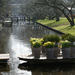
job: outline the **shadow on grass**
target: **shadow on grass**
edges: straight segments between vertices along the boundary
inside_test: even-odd
[[[64,29],[69,30],[73,28],[73,27],[74,26],[69,26],[60,30],[66,30]]]
[[[55,23],[57,22],[53,22],[46,25],[51,26]]]
[[[73,26],[68,26],[67,29],[69,30],[73,28]]]

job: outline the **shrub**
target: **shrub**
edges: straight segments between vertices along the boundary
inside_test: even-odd
[[[66,40],[64,39],[70,35],[72,34],[66,33],[68,34],[64,34],[61,36],[62,40]]]
[[[59,42],[60,41],[60,37],[58,35],[54,35],[54,40],[55,42]]]
[[[43,36],[43,41],[44,39],[43,43],[48,42],[50,39],[50,35],[46,34],[47,35]]]
[[[67,40],[71,42],[74,42],[75,40],[75,36],[74,35],[70,35],[66,37],[65,40]]]
[[[50,35],[49,40],[49,41],[54,42],[55,40],[55,36],[54,35]]]
[[[62,44],[62,48],[66,48],[71,47],[71,43],[68,41],[63,41]]]

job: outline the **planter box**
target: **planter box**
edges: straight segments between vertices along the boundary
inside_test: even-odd
[[[62,48],[62,52],[63,58],[69,58],[70,56],[70,54],[71,48]]]
[[[70,56],[71,57],[75,57],[75,47],[71,47]]]
[[[59,53],[60,53],[60,51],[59,47],[54,47],[54,53],[53,57],[56,58],[57,58]]]
[[[32,50],[33,48],[33,52],[34,58],[40,58],[41,47],[35,48],[33,46]]]
[[[55,48],[45,48],[46,55],[47,59],[53,59],[54,49]]]

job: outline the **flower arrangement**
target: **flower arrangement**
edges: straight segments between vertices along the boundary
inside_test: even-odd
[[[66,48],[71,47],[71,42],[70,42],[66,40],[64,41],[62,41],[62,48]]]
[[[42,43],[39,39],[38,41],[34,41],[33,40],[32,45],[35,49],[37,47],[41,47]]]
[[[40,39],[39,39],[43,44],[44,40],[43,38],[42,38]]]
[[[31,43],[39,40],[38,38],[34,38],[30,37],[30,41]]]
[[[52,42],[47,42],[43,44],[44,47],[49,48],[53,48],[54,47],[54,43]]]

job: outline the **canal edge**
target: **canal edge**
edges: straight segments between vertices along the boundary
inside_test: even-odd
[[[47,28],[56,32],[57,32],[61,34],[65,34],[65,33],[58,30],[52,28],[43,24],[36,22],[35,23]]]

